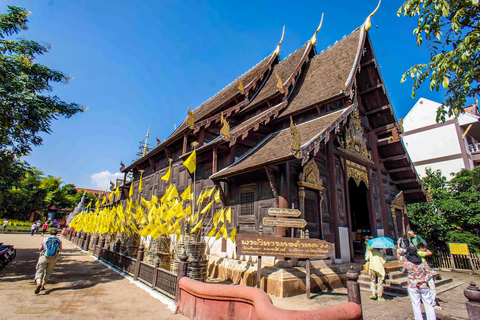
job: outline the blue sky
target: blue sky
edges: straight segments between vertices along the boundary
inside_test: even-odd
[[[53,92],[65,101],[82,103],[88,106],[88,111],[68,119],[59,119],[52,124],[53,134],[43,134],[43,146],[35,148],[26,160],[46,173],[62,177],[62,181],[86,188],[106,188],[108,179],[119,173],[120,161],[128,165],[134,160],[139,145],[150,125],[150,143],[156,145],[155,136],[163,140],[186,118],[187,105],[194,109],[273,51],[278,43],[284,24],[286,28],[281,57],[285,58],[311,38],[320,21],[322,11],[325,15],[322,29],[317,37],[317,51],[319,52],[351,32],[362,23],[377,4],[376,0],[354,1],[156,1],[91,1],[84,0],[12,1],[0,5],[3,13],[7,4],[21,6],[33,12],[29,19],[29,30],[19,33],[21,37],[51,44],[51,51],[37,61],[72,76],[72,81],[67,85],[56,85]],[[439,102],[443,101],[443,92],[431,92],[426,84],[417,94],[414,101],[411,97],[411,81],[400,84],[401,75],[413,64],[429,62],[429,54],[426,47],[417,47],[412,32],[416,25],[416,19],[397,17],[396,11],[404,1],[384,1],[372,21],[373,26],[369,33],[385,84],[398,119],[405,116],[418,98],[423,97]]]

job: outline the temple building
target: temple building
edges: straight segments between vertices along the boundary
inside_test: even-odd
[[[425,193],[400,136],[402,130],[396,118],[384,85],[366,25],[362,25],[327,49],[317,53],[316,34],[300,48],[281,61],[279,55],[281,42],[273,52],[204,103],[193,110],[191,115],[163,142],[159,141],[154,149],[130,165],[120,168],[126,174],[133,173],[133,181],[124,185],[123,194],[125,198],[132,187],[136,198],[141,172],[143,176],[143,197],[162,196],[166,189],[166,182],[160,179],[165,174],[172,158],[172,181],[181,193],[193,181],[193,177],[181,163],[193,150],[192,142],[196,142],[197,166],[195,181],[196,197],[204,189],[215,185],[220,188],[222,202],[216,206],[231,206],[233,211],[230,228],[237,227],[237,234],[258,234],[261,228],[264,235],[292,236],[291,231],[260,226],[269,208],[298,208],[307,222],[310,238],[320,238],[333,243],[335,248],[331,263],[338,264],[354,261],[364,255],[363,244],[365,235],[399,237],[409,227],[405,204],[425,201]],[[219,239],[210,253],[224,254],[236,259],[232,242]],[[294,230],[294,236],[302,237],[302,230]]]

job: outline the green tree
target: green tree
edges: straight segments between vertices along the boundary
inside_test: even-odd
[[[441,84],[447,90],[445,105],[439,108],[437,112],[437,121],[445,121],[447,115],[452,116],[464,112],[464,107],[468,98],[474,98],[480,94],[478,86],[480,78],[480,8],[477,0],[407,0],[400,8],[396,14],[411,17],[418,16],[418,26],[413,32],[416,36],[417,45],[421,46],[425,42],[430,52],[430,62],[413,66],[403,74],[401,82],[405,82],[409,75],[413,80],[412,99],[423,82],[429,81],[431,90],[439,90]]]
[[[48,95],[52,90],[52,83],[65,83],[69,82],[69,77],[60,71],[53,70],[36,62],[36,57],[49,52],[49,45],[44,45],[32,40],[20,39],[11,39],[12,36],[27,28],[28,16],[30,12],[20,7],[8,6],[8,12],[0,15],[0,162],[2,166],[2,171],[10,172],[12,170],[17,173],[22,166],[18,163],[18,158],[31,151],[32,146],[38,146],[42,144],[41,133],[51,133],[51,121],[60,117],[68,118],[86,109],[81,105],[76,103],[69,103],[62,101],[59,97]],[[0,175],[0,187],[11,186],[18,175],[11,177]]]
[[[412,224],[417,230],[426,240],[429,245],[441,249],[446,249],[447,242],[465,242],[469,244],[473,251],[480,251],[480,167],[476,167],[473,171],[465,169],[457,173],[448,183],[440,170],[434,171],[427,169],[427,175],[422,180],[424,187],[428,189],[429,197],[431,197],[431,202],[412,204],[408,206],[408,216]]]

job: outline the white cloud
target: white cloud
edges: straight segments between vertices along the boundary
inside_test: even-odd
[[[108,171],[103,171],[101,172],[92,174],[91,177],[91,182],[95,189],[104,190],[110,187],[110,181],[115,182],[117,178],[119,179],[123,179],[124,175],[124,174],[119,172],[115,173],[112,173]]]

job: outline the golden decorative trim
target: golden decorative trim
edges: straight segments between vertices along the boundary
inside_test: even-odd
[[[230,127],[228,121],[227,121],[222,112],[221,117],[221,122],[223,126],[222,127],[220,131],[220,133],[225,141],[229,141],[231,140],[230,131]]]
[[[193,112],[191,112],[189,107],[188,105],[187,114],[188,114],[187,118],[186,123],[189,129],[193,129],[194,127],[194,116]]]
[[[370,30],[371,26],[371,19],[373,16],[377,11],[378,10],[381,3],[381,0],[379,0],[379,2],[376,8],[367,18],[364,24],[364,30],[368,32]]]
[[[301,140],[296,125],[293,121],[293,117],[290,117],[291,123],[290,122],[291,135],[293,136],[293,140],[291,144],[291,151],[294,156],[298,159],[302,159]]]
[[[400,191],[396,196],[392,202],[390,206],[392,208],[392,212],[394,212],[394,208],[402,210],[403,209],[405,204],[404,203],[404,198],[403,191]]]
[[[275,72],[275,76],[277,79],[278,80],[276,86],[279,92],[283,94],[285,93],[285,90],[284,90],[282,81],[280,77],[277,73],[278,72]]]
[[[302,187],[318,190],[320,191],[324,189],[323,182],[320,177],[320,171],[313,157],[305,165],[302,172],[300,173],[299,178],[298,185]]]
[[[244,87],[244,86],[240,79],[237,77],[238,84],[238,88],[241,94],[243,95],[245,94]]]
[[[322,15],[320,23],[318,27],[310,41],[312,46],[315,46],[317,42],[317,41],[316,37],[322,26],[324,15],[324,13],[322,13]]]
[[[285,29],[285,24],[283,27],[282,36],[280,41],[277,46],[277,47],[274,52],[275,55],[278,56],[280,52],[280,47],[283,41],[284,37]]]
[[[368,190],[369,187],[369,180],[368,171],[366,167],[356,163],[349,160],[346,160],[347,174],[347,179],[351,178],[355,179],[354,180],[358,187],[363,180],[365,184]]]
[[[349,120],[348,124],[345,130],[345,134],[343,139],[339,136],[338,140],[341,147],[339,149],[356,157],[368,162],[372,163],[372,157],[370,152],[367,147],[367,140],[362,126],[361,119],[359,115],[358,106],[352,113]]]

